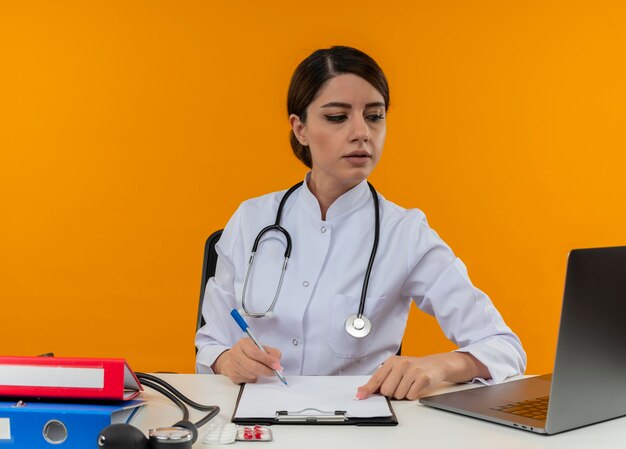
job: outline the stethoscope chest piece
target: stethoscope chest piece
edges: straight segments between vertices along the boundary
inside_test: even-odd
[[[347,333],[353,337],[358,338],[362,338],[366,336],[370,333],[371,329],[371,324],[369,320],[363,314],[359,318],[358,315],[352,315],[346,319],[345,326]]]
[[[176,427],[169,427],[154,429],[150,429],[149,434],[150,448],[159,449],[177,448],[178,449],[191,449],[193,442],[193,433],[188,429],[174,426]]]

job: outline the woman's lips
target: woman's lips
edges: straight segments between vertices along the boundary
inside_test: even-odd
[[[370,162],[371,157],[372,156],[366,153],[352,153],[345,156],[344,155],[344,159],[348,160],[351,164],[359,166],[365,165]]]

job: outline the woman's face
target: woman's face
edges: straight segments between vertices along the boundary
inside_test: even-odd
[[[302,144],[310,146],[312,161],[311,180],[317,188],[340,189],[346,191],[368,177],[380,159],[386,135],[386,115],[384,99],[381,93],[368,82],[358,76],[351,74],[343,74],[330,79],[320,90],[316,98],[307,108],[306,123],[302,123],[299,117],[293,115],[289,118],[295,134]]]

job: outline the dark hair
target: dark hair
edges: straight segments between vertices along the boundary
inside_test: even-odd
[[[368,55],[354,48],[342,46],[334,46],[329,49],[321,49],[314,52],[299,64],[292,76],[288,91],[287,106],[288,115],[294,114],[298,116],[302,122],[306,122],[306,110],[313,101],[324,84],[329,80],[341,74],[354,74],[364,79],[380,92],[384,99],[386,111],[389,107],[389,88],[385,75],[377,63]],[[294,153],[307,167],[312,168],[312,161],[309,147],[301,144],[297,139],[292,129],[290,136],[290,142]]]

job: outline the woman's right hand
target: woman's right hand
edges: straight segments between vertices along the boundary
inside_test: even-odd
[[[267,377],[276,375],[273,370],[283,371],[280,364],[281,352],[275,348],[264,346],[267,353],[262,352],[251,339],[244,337],[236,342],[234,346],[220,355],[213,364],[212,369],[217,374],[222,374],[227,376],[236,384],[256,382],[259,377]]]

